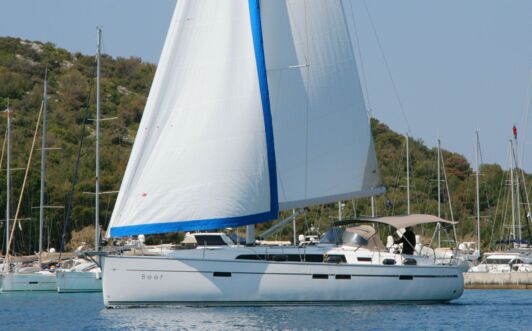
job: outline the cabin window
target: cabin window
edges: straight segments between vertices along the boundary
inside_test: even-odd
[[[358,256],[357,261],[362,262],[371,262],[372,260],[372,258],[370,257],[359,257]]]
[[[213,277],[231,277],[231,273],[229,272],[213,272]]]
[[[320,254],[309,254],[305,255],[302,255],[303,259],[303,261],[308,262],[317,262],[319,263],[324,261],[324,256]]]
[[[346,259],[344,255],[325,255],[327,259],[324,259],[324,255],[318,254],[267,254],[269,255],[261,254],[243,254],[236,257],[237,260],[261,260],[265,261],[286,262],[311,262],[320,263],[324,262],[329,263],[345,263]]]
[[[511,260],[512,259],[487,259],[486,262],[488,264],[509,264]]]
[[[248,255],[240,255],[236,257],[236,259],[247,260],[265,260],[265,259],[264,255],[252,254]]]
[[[279,262],[288,261],[288,255],[276,254],[278,255],[269,255],[269,260]]]
[[[325,255],[324,258],[324,262],[329,263],[345,263],[346,261],[346,259],[344,255]]]
[[[313,274],[313,277],[311,278],[316,279],[328,279],[328,275],[326,274]]]
[[[413,280],[413,276],[409,275],[400,275],[399,278],[401,280]]]
[[[197,242],[198,246],[224,246],[228,244],[223,240],[221,236],[213,235],[196,235],[194,236]]]
[[[351,279],[351,275],[336,275],[336,277],[335,278],[339,280],[347,280]]]

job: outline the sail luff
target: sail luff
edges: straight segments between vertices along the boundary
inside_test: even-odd
[[[263,45],[262,29],[260,7],[260,0],[249,0],[250,20],[258,75],[261,97],[266,138],[268,159],[268,164],[270,187],[270,209],[273,219],[277,218],[279,209],[277,183],[276,162],[274,144],[274,140],[270,102],[266,69],[265,57]]]

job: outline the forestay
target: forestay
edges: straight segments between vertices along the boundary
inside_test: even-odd
[[[180,0],[177,5],[111,220],[108,235],[115,237],[129,235],[218,228],[256,223],[277,218],[279,210],[375,194],[378,183],[377,165],[354,56],[350,41],[341,1],[298,0],[290,1],[274,0],[262,1],[254,0]]]

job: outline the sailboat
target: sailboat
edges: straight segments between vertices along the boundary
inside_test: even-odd
[[[342,1],[183,0],[177,3],[158,67],[107,232],[107,238],[182,231],[209,230],[247,225],[247,246],[237,245],[222,233],[195,233],[196,248],[177,250],[161,256],[102,255],[103,299],[107,307],[160,304],[263,304],[319,302],[384,301],[444,302],[459,298],[463,291],[462,270],[453,266],[436,265],[428,258],[390,253],[385,249],[372,226],[361,225],[346,229],[332,228],[314,245],[273,247],[253,245],[253,224],[278,219],[280,211],[382,194],[384,190],[379,185],[378,166]]]
[[[19,268],[12,273],[6,265],[2,278],[2,292],[35,291],[56,291],[57,287],[55,274],[48,270],[43,270],[42,256],[43,248],[44,205],[45,166],[46,152],[46,120],[48,92],[47,73],[46,71],[44,82],[44,87],[42,111],[42,132],[41,155],[41,181],[40,204],[39,239],[38,267],[29,267]],[[6,168],[7,172],[7,191],[6,220],[9,220],[10,214],[10,204],[9,200],[11,188],[10,177],[11,122],[9,108],[7,114],[7,164]],[[6,246],[10,243],[9,236],[9,226],[6,226]]]
[[[101,270],[98,264],[94,261],[85,261],[81,260],[80,263],[69,269],[59,270],[56,272],[57,282],[57,291],[60,293],[96,292],[102,292],[102,283]],[[101,52],[102,30],[98,26],[97,31],[98,44],[97,45],[97,69],[96,116],[96,165],[95,220],[95,250],[98,251],[100,239],[99,222],[99,144],[100,110],[100,68]]]
[[[511,225],[505,227],[510,229],[509,239],[499,242],[513,245],[512,249],[482,253],[482,259],[479,264],[470,268],[468,273],[464,273],[465,284],[470,288],[527,288],[532,282],[532,250],[529,244],[531,239],[528,221],[530,213],[530,207],[524,173],[517,148],[517,129],[514,125],[512,129],[514,138],[509,140],[509,171],[509,186],[511,201],[510,211],[511,217]],[[477,142],[477,228],[478,241],[480,244],[480,226],[479,185],[478,175],[480,170],[478,161],[480,144],[477,130],[476,134]],[[523,240],[523,227],[529,235],[528,240]],[[522,215],[525,217],[525,223],[521,223]],[[524,203],[521,203],[521,195],[522,196]],[[521,214],[524,208],[525,214]]]

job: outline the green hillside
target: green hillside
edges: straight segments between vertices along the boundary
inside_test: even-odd
[[[65,206],[72,179],[82,127],[86,123],[84,142],[78,176],[79,180],[73,199],[73,210],[67,240],[72,230],[79,230],[94,223],[94,176],[94,122],[89,120],[95,117],[95,57],[69,52],[48,43],[31,42],[13,38],[0,38],[0,109],[5,109],[8,104],[13,112],[12,168],[25,168],[42,97],[44,72],[47,66],[49,71],[48,147],[59,149],[48,151],[47,170],[46,206]],[[101,191],[118,191],[156,67],[137,58],[114,58],[102,56],[102,118],[118,118],[101,123]],[[390,130],[385,124],[372,120],[372,128],[383,183],[388,189],[386,194],[376,199],[377,215],[406,214],[406,170],[404,137]],[[461,222],[457,229],[460,239],[471,239],[474,235],[474,215],[475,197],[473,172],[470,165],[462,155],[443,150],[454,219]],[[421,140],[411,139],[411,212],[437,214],[436,151],[425,146]],[[483,165],[481,188],[481,215],[491,217],[483,219],[482,230],[487,246],[489,238],[493,242],[505,235],[501,228],[505,193],[500,193],[507,174],[497,165]],[[20,218],[32,218],[22,222],[22,229],[16,229],[15,250],[20,253],[28,253],[37,250],[40,158],[38,149],[33,159],[28,186],[21,207]],[[325,230],[338,215],[337,204],[309,208],[308,212],[298,218],[298,233],[306,232],[311,225]],[[58,248],[65,215],[64,209],[46,209],[47,223],[45,236],[51,247]],[[363,199],[355,202],[347,201],[344,208],[345,217],[371,214],[369,199]],[[101,197],[101,224],[107,226],[117,194],[106,194]],[[15,212],[24,174],[19,170],[12,173],[13,191],[12,216]],[[0,179],[0,212],[5,212],[6,191],[5,162],[4,157]],[[442,217],[451,219],[447,191],[442,189]],[[5,114],[0,122],[0,140],[4,140],[6,124]],[[291,238],[290,229],[286,229],[278,238]],[[430,237],[432,228],[423,229],[423,235]],[[0,242],[4,242],[4,229],[2,225]],[[152,236],[151,241],[158,241],[161,236]],[[88,121],[84,118],[88,106]],[[258,232],[268,224],[261,224]]]

